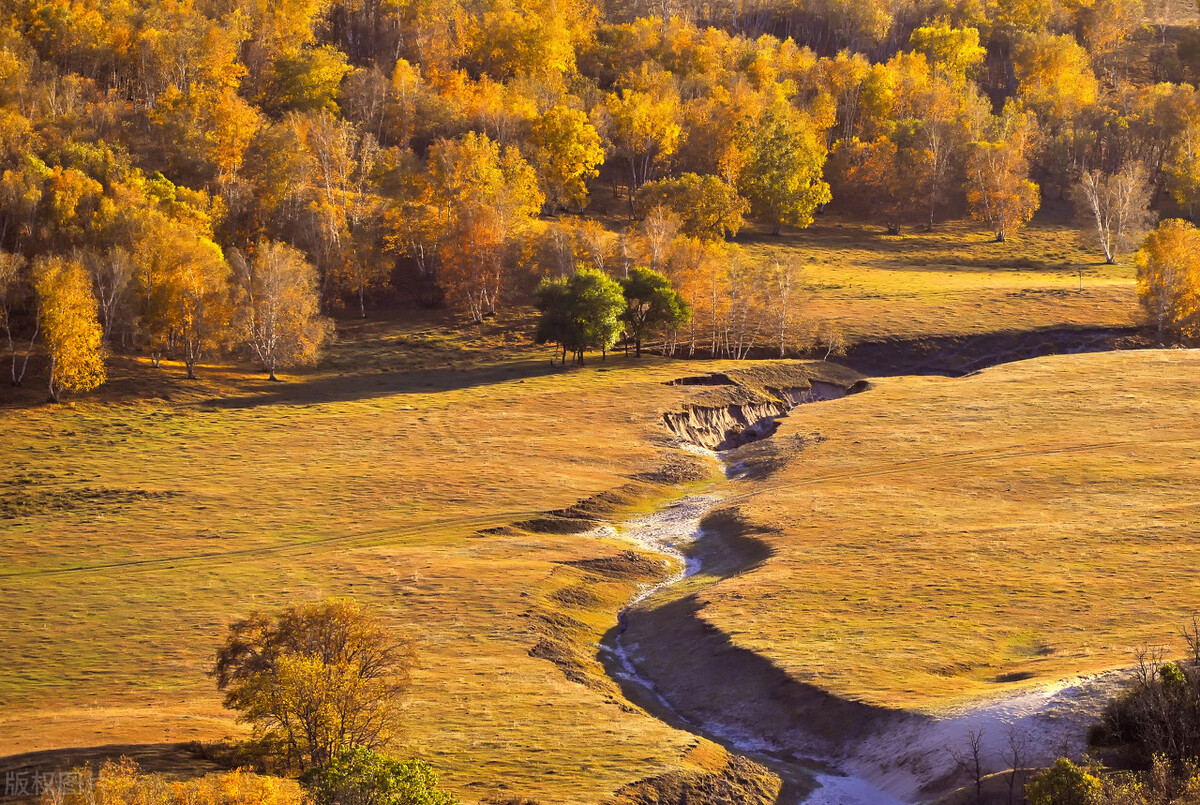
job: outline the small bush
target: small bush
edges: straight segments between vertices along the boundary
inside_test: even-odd
[[[1053,765],[1034,776],[1026,786],[1026,795],[1031,805],[1099,805],[1101,801],[1102,787],[1099,778],[1085,769],[1064,758],[1060,758]]]
[[[317,805],[457,805],[458,801],[453,795],[439,789],[437,776],[430,765],[420,760],[400,761],[364,748],[341,750],[326,766],[309,770],[301,780]]]
[[[260,775],[239,769],[227,772],[210,774],[198,779],[182,781],[172,780],[160,774],[144,774],[132,759],[123,757],[118,761],[106,761],[97,771],[86,765],[60,777],[60,782],[41,792],[41,805],[304,805],[305,799],[299,786],[292,780]]]

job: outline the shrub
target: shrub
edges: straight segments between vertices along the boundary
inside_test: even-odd
[[[1067,759],[1061,757],[1053,765],[1034,776],[1026,787],[1026,795],[1031,805],[1099,805],[1102,791],[1101,783],[1098,777]]]
[[[318,805],[457,805],[458,799],[437,787],[438,778],[431,766],[420,760],[400,761],[364,748],[354,748],[341,751],[325,766],[311,770],[304,775],[303,784]]]
[[[295,781],[251,773],[240,769],[183,781],[171,780],[163,775],[143,773],[134,761],[125,756],[116,761],[108,760],[96,771],[87,765],[55,778],[53,783],[41,792],[41,805],[304,805],[303,792]]]

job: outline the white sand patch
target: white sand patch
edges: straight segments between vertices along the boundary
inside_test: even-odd
[[[951,750],[966,754],[968,732],[981,730],[981,756],[984,774],[1011,768],[1010,732],[1022,745],[1023,766],[1045,765],[1058,756],[1077,757],[1085,748],[1087,728],[1094,722],[1108,700],[1127,677],[1127,670],[1090,676],[1080,676],[1038,686],[1031,690],[959,707],[956,711],[935,719],[916,716],[848,746],[839,757],[830,759],[840,768],[867,781],[904,802],[918,802],[955,774],[957,765]],[[959,783],[969,782],[971,778],[959,772]]]

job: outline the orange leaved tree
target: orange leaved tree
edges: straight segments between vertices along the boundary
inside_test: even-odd
[[[86,391],[96,388],[106,380],[106,373],[102,345],[102,329],[89,275],[79,260],[55,255],[41,258],[34,264],[34,287],[38,297],[41,328],[50,363],[48,384],[51,400],[58,401],[63,391]]]
[[[1189,339],[1200,335],[1200,229],[1180,219],[1170,219],[1163,222],[1147,236],[1142,247],[1136,255],[1139,300],[1156,327],[1157,337],[1160,345],[1168,333],[1174,333]]]

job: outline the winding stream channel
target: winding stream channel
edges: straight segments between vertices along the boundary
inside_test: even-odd
[[[704,585],[719,582],[727,568],[706,568],[705,542],[719,538],[701,526],[706,517],[722,504],[718,494],[702,494],[679,499],[655,513],[623,524],[614,534],[667,558],[676,570],[668,580],[646,587],[619,613],[618,626],[601,643],[601,656],[609,673],[633,701],[663,721],[713,741],[769,767],[785,781],[780,805],[803,803],[814,805],[905,805],[933,800],[970,781],[959,767],[951,750],[963,750],[968,731],[982,731],[983,754],[989,771],[1004,770],[1012,739],[1020,741],[1024,766],[1043,764],[1062,754],[1077,755],[1083,750],[1086,730],[1123,676],[1120,672],[1067,679],[932,715],[894,711],[833,744],[792,731],[770,733],[738,717],[737,697],[746,695],[742,680],[715,675],[705,683],[735,704],[720,711],[734,714],[729,721],[695,712],[677,692],[679,680],[657,678],[647,667],[645,642],[669,637],[653,631],[664,627],[651,614],[690,595]],[[712,670],[700,667],[688,672],[702,674]],[[728,454],[712,454],[724,463]]]

